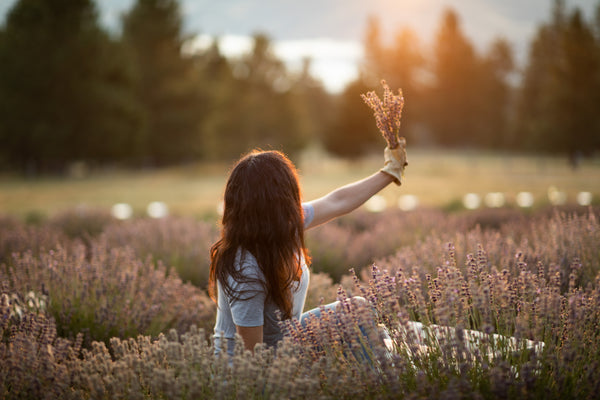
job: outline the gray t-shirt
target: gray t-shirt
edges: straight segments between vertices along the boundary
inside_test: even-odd
[[[274,346],[284,337],[279,327],[277,313],[278,308],[272,301],[268,300],[263,286],[260,282],[265,280],[254,256],[246,250],[239,249],[236,255],[235,266],[250,282],[238,282],[230,277],[228,283],[236,292],[241,293],[242,298],[236,301],[228,297],[218,282],[217,291],[218,305],[216,322],[214,330],[215,348],[217,354],[223,345],[222,338],[233,339],[236,333],[236,326],[248,327],[263,326],[263,341],[269,346]],[[300,281],[293,284],[292,291],[292,317],[300,320],[309,283],[309,270],[303,258],[302,261],[302,275]],[[308,226],[314,217],[314,210],[311,205],[306,203],[302,205],[304,213],[304,227]],[[227,340],[227,350],[229,354],[233,354],[233,340]]]

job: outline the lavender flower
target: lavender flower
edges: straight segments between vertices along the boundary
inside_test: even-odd
[[[387,143],[389,148],[392,149],[399,147],[399,132],[401,121],[401,115],[404,103],[401,89],[398,90],[398,95],[395,95],[383,79],[381,83],[384,89],[383,102],[377,95],[374,90],[360,95],[364,102],[373,110],[377,126]]]
[[[337,292],[341,305],[336,311],[322,309],[322,318],[310,318],[305,327],[296,320],[284,321],[284,339],[276,349],[258,345],[253,352],[245,351],[240,335],[235,338],[235,351],[231,360],[224,351],[217,355],[208,337],[214,325],[214,306],[201,290],[185,284],[158,262],[144,256],[151,245],[127,248],[136,235],[121,236],[117,225],[105,227],[103,233],[86,241],[61,234],[59,226],[26,226],[0,218],[0,398],[132,399],[295,398],[327,399],[336,398],[507,398],[517,393],[522,398],[593,398],[598,392],[600,334],[600,212],[594,207],[586,214],[541,213],[527,218],[507,218],[507,211],[493,210],[480,214],[446,216],[437,211],[420,210],[410,214],[385,212],[376,217],[360,213],[317,229],[315,260],[339,261],[339,271],[353,264],[357,271],[340,278],[341,290],[324,274],[312,274],[310,303],[334,301]],[[189,224],[167,219],[162,229],[138,225],[132,231],[152,244],[165,237],[164,254],[178,253],[191,241],[209,240],[203,228],[174,234]],[[382,324],[393,348],[390,354],[378,333]],[[353,295],[361,295],[369,302],[350,300]],[[336,234],[344,229],[351,231],[350,238]],[[133,221],[119,223],[128,230]],[[490,221],[503,221],[498,229]]]

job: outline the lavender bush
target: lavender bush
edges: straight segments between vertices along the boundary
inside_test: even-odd
[[[532,217],[527,220],[512,219],[498,229],[484,229],[479,226],[463,231],[434,232],[413,244],[399,248],[394,255],[375,260],[379,266],[394,273],[398,269],[419,266],[418,273],[422,279],[428,274],[434,274],[438,267],[448,262],[447,246],[451,242],[456,260],[465,260],[469,253],[474,254],[478,252],[480,245],[484,245],[488,264],[508,271],[513,275],[518,274],[520,264],[514,255],[521,254],[520,258],[527,264],[529,269],[536,270],[539,261],[547,273],[549,268],[558,268],[561,276],[561,289],[563,293],[567,288],[572,265],[580,265],[577,284],[584,286],[593,281],[600,270],[600,225],[598,221],[599,211],[590,209],[586,214],[577,215],[563,213],[556,211],[548,217]],[[463,273],[468,269],[466,264],[460,264],[460,268]]]
[[[19,253],[29,251],[37,255],[41,251],[55,248],[60,244],[64,245],[72,241],[59,230],[48,225],[38,226],[27,225],[23,223],[15,218],[4,217],[0,217],[0,264],[7,262],[12,258],[13,253]]]
[[[289,320],[285,325],[286,338],[276,350],[258,346],[253,353],[245,351],[238,337],[234,359],[214,355],[208,336],[214,322],[214,307],[201,289],[182,283],[177,274],[154,260],[187,248],[186,234],[203,241],[202,229],[183,221],[165,220],[163,226],[143,220],[108,224],[88,242],[69,237],[55,226],[26,227],[13,220],[0,227],[2,253],[0,319],[0,398],[118,399],[261,398],[344,398],[481,399],[514,398],[535,399],[596,398],[600,382],[600,227],[596,208],[579,213],[535,213],[527,216],[508,210],[446,215],[429,209],[411,213],[357,214],[316,230],[309,240],[316,270],[328,252],[344,289],[336,289],[331,276],[313,272],[306,309],[338,298],[343,304],[336,314],[328,313],[304,327]],[[145,259],[144,239],[157,246],[163,241],[162,255]],[[377,325],[384,326],[391,339],[391,352],[385,345]],[[346,292],[366,298],[368,305],[348,299]],[[356,267],[357,275],[342,275],[351,267]],[[126,248],[137,237],[141,244]]]
[[[209,253],[210,246],[218,239],[217,225],[188,218],[169,217],[161,219],[139,219],[122,223],[114,223],[109,225],[104,229],[103,234],[108,246],[131,247],[139,258],[151,256],[155,262],[161,261],[166,265],[174,268],[181,279],[185,282],[190,282],[196,286],[206,288],[208,280],[210,258]]]
[[[313,268],[318,271],[327,273],[337,282],[353,268],[358,270],[368,266],[376,260],[395,254],[399,248],[412,245],[432,235],[436,236],[448,232],[461,232],[477,226],[480,220],[476,214],[460,215],[447,215],[438,210],[424,209],[407,213],[399,210],[391,210],[378,214],[369,213],[360,209],[354,213],[307,232],[306,239],[313,261]]]
[[[335,301],[337,297],[337,286],[333,284],[333,280],[328,274],[320,272],[313,272],[310,277],[310,282],[307,293],[304,309],[309,310],[318,307],[322,304],[327,304]]]
[[[464,277],[452,262],[430,278],[427,291],[420,291],[421,284],[414,274],[390,273],[374,267],[369,282],[356,281],[358,288],[370,302],[368,306],[353,302],[340,293],[343,305],[337,314],[325,313],[323,318],[311,320],[305,329],[290,321],[286,327],[287,337],[277,350],[258,346],[253,354],[244,350],[238,338],[235,355],[231,361],[222,356],[216,357],[203,332],[193,327],[183,335],[172,331],[154,340],[145,335],[126,340],[112,339],[109,346],[97,342],[79,358],[62,358],[52,371],[69,371],[62,375],[67,383],[54,388],[66,398],[126,399],[131,398],[342,398],[480,398],[485,399],[508,398],[540,399],[593,398],[600,375],[598,355],[600,311],[600,278],[584,290],[573,285],[567,293],[561,294],[559,280],[539,269],[537,273],[528,273],[525,267],[517,277],[489,268],[483,253],[469,258],[470,272]],[[392,339],[393,351],[388,352],[371,322],[374,318],[384,324]],[[477,343],[468,342],[468,329],[475,320],[482,329]],[[412,330],[410,319],[419,317],[423,323],[421,336]],[[544,345],[532,348],[526,345],[525,338]],[[516,339],[512,345],[507,336],[510,332]],[[22,354],[10,353],[11,357],[19,358]]]
[[[189,284],[183,284],[176,274],[170,273],[160,264],[139,260],[128,248],[111,248],[103,241],[97,241],[88,249],[82,245],[74,245],[68,248],[61,247],[36,256],[31,253],[16,254],[11,261],[0,269],[0,276],[8,292],[25,293],[31,290],[48,296],[48,310],[55,320],[59,336],[72,339],[79,333],[84,333],[84,345],[89,345],[93,339],[107,342],[113,337],[130,337],[140,334],[156,335],[170,328],[186,331],[193,323],[205,327],[211,325],[215,311],[214,306],[203,291]]]
[[[82,206],[75,209],[63,211],[53,216],[48,220],[47,225],[57,229],[70,238],[76,238],[88,242],[92,239],[100,235],[104,230],[104,228],[114,221],[114,219],[108,210],[100,208],[91,208]]]
[[[74,342],[58,337],[57,332],[53,319],[41,310],[32,310],[24,307],[17,313],[15,309],[18,305],[18,296],[13,296],[3,293],[0,297],[0,377],[0,398],[7,399],[60,399],[70,391],[72,371],[67,362],[76,360],[81,345],[82,335],[78,335]]]

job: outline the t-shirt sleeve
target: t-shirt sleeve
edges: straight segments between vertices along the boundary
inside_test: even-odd
[[[264,325],[264,309],[266,297],[265,289],[262,283],[262,275],[253,257],[250,257],[242,262],[241,269],[246,278],[243,282],[238,282],[230,278],[229,283],[234,291],[238,293],[240,298],[236,300],[234,299],[229,299],[229,304],[233,321],[236,326],[251,327],[260,326]]]
[[[302,205],[304,216],[304,223],[303,225],[305,229],[312,221],[314,217],[314,208],[311,204],[307,203],[302,203]]]

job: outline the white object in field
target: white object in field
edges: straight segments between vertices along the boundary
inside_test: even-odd
[[[419,203],[418,197],[414,195],[406,194],[406,195],[401,195],[398,201],[398,206],[401,210],[406,211],[411,211],[417,208]]]
[[[563,205],[566,203],[567,199],[566,193],[558,190],[555,186],[550,186],[547,191],[548,199],[552,205]]]
[[[387,206],[387,203],[384,197],[379,195],[373,195],[365,204],[365,206],[368,211],[376,213],[381,212],[385,210]]]
[[[463,203],[464,207],[470,210],[474,210],[480,207],[481,203],[481,199],[479,195],[475,193],[467,193],[463,198]]]
[[[147,214],[152,218],[163,218],[169,215],[169,210],[167,205],[163,202],[158,201],[154,201],[149,204],[147,208]]]
[[[115,218],[122,220],[125,220],[131,218],[133,214],[133,210],[132,208],[129,204],[125,203],[118,203],[114,205],[113,205],[111,209],[111,215]]]
[[[592,202],[593,196],[591,192],[579,192],[577,196],[577,203],[582,206],[588,206],[592,204]]]
[[[533,206],[534,202],[534,197],[532,193],[528,192],[519,192],[516,197],[516,201],[518,206],[522,208],[528,208]]]
[[[412,349],[424,355],[444,343],[452,343],[455,352],[460,348],[460,343],[466,351],[474,355],[476,350],[487,349],[487,359],[490,361],[508,351],[512,353],[524,351],[533,351],[537,354],[541,353],[544,347],[544,343],[527,339],[522,339],[495,334],[487,334],[476,330],[458,329],[450,326],[430,325],[426,326],[419,322],[413,321],[408,321],[405,327],[400,325],[402,342],[406,347],[407,353],[412,354]]]
[[[485,203],[487,207],[492,208],[497,208],[501,207],[505,205],[505,197],[503,193],[499,192],[490,192],[485,195],[484,200]]]

